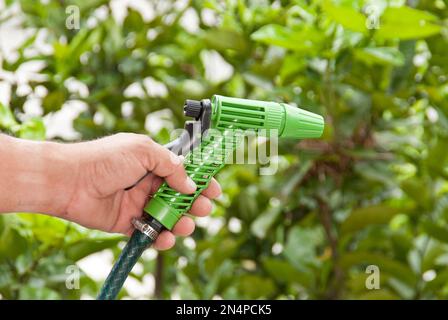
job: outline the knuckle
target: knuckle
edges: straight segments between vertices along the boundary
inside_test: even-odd
[[[131,133],[123,132],[119,132],[121,133],[117,133],[113,136],[116,137],[118,139],[122,140],[130,138],[133,134]]]
[[[132,134],[133,142],[134,140],[136,144],[146,145],[144,146],[148,147],[148,144],[152,144],[154,142],[149,136],[142,134]]]
[[[132,141],[132,144],[133,148],[141,153],[147,153],[150,149],[154,142],[150,137],[140,134],[134,134]]]
[[[139,140],[140,139],[142,142],[147,143],[152,143],[155,141],[152,138],[146,135],[142,134],[135,134]]]
[[[117,133],[113,136],[121,140],[127,140],[131,142],[138,143],[149,143],[153,141],[149,136],[143,134],[139,134],[127,132],[119,132],[121,133]]]

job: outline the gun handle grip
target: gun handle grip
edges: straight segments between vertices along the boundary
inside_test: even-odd
[[[198,147],[187,155],[184,162],[184,166],[187,173],[197,185],[198,187],[195,193],[190,195],[181,194],[167,185],[166,182],[162,184],[152,198],[145,207],[144,211],[159,221],[166,228],[171,230],[184,213],[188,212],[193,202],[208,186],[212,178],[224,167],[226,158],[232,154],[241,141],[243,136],[235,134],[233,130],[212,130],[201,142]]]

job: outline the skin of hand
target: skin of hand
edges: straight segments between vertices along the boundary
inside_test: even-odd
[[[75,222],[86,227],[105,231],[130,235],[134,230],[131,224],[132,217],[141,217],[143,208],[150,198],[164,180],[173,188],[182,193],[189,194],[196,190],[196,185],[186,174],[183,165],[183,159],[144,135],[125,133],[115,135],[92,141],[69,144],[29,141],[0,135],[0,202],[0,212],[36,212],[55,216]],[[194,221],[189,216],[183,216],[171,231],[163,231],[154,244],[155,249],[163,250],[171,248],[175,242],[175,236],[189,236],[194,230]],[[221,188],[214,178],[208,187],[194,202],[189,213],[195,216],[205,216],[213,210],[211,200],[221,195]]]

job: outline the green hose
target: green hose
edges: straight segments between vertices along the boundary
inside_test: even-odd
[[[142,233],[138,230],[135,230],[119,257],[108,276],[96,300],[114,300],[120,291],[128,275],[142,254],[153,242],[151,238]]]

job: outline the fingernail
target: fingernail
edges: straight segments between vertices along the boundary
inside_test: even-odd
[[[197,188],[197,186],[195,182],[189,177],[188,176],[187,182],[192,189],[194,188],[195,191]]]

